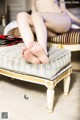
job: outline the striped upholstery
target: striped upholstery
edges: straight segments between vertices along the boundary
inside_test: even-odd
[[[20,50],[21,46],[25,45],[23,43],[19,43],[19,44],[11,46],[1,47],[0,48],[0,68],[6,69],[16,72],[29,75],[41,77],[46,78],[50,80],[52,80],[53,77],[64,68],[70,64],[71,60],[71,52],[67,50],[54,48],[52,47],[48,48],[49,52],[49,63],[47,64],[39,64],[37,65],[31,64],[25,61],[22,57],[20,51],[21,53],[21,48]]]
[[[77,29],[73,29],[69,31],[69,32],[61,34],[57,36],[51,38],[50,37],[48,41],[52,43],[59,44],[69,45],[80,44],[80,29],[75,30]]]
[[[60,34],[54,37],[48,39],[48,42],[52,43],[57,44],[69,45],[80,44],[80,29],[71,29],[70,31],[66,33]],[[16,28],[10,31],[9,32],[8,34],[14,36],[20,36],[19,30]]]

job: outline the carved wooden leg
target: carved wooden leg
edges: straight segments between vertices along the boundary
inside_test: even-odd
[[[47,91],[47,102],[48,112],[52,112],[53,111],[54,99],[55,92],[54,89],[48,88]]]
[[[70,76],[69,76],[65,78],[64,79],[64,95],[68,95],[70,83]]]

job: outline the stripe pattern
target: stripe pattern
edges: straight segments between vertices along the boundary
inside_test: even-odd
[[[70,32],[64,33],[59,35],[48,39],[49,42],[56,44],[70,45],[80,44],[80,29],[74,30],[76,29],[73,29],[69,31]]]
[[[27,62],[22,58],[21,51],[21,46],[25,45],[23,43],[19,43],[19,44],[11,46],[1,47],[0,48],[0,68],[6,69],[12,71],[20,73],[29,75],[34,76],[36,76],[48,79],[48,80],[52,80],[53,76],[54,76],[64,68],[70,64],[71,60],[71,52],[67,50],[55,48],[52,47],[48,48],[49,54],[49,63],[47,64],[42,64],[34,65],[36,64],[31,64]]]
[[[48,38],[48,42],[56,44],[70,45],[80,44],[80,29],[72,29],[66,33],[60,34],[58,34],[58,35],[54,37]],[[12,36],[20,36],[19,30],[16,28],[10,31],[9,32],[8,34]]]

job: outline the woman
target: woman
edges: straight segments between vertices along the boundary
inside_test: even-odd
[[[49,62],[49,59],[47,55],[48,55],[47,50],[47,40],[48,36],[55,36],[57,32],[58,33],[62,33],[66,32],[70,29],[71,25],[71,19],[72,19],[78,23],[80,24],[80,20],[73,15],[67,10],[65,6],[65,2],[64,0],[60,0],[59,2],[56,0],[32,0],[32,13],[30,16],[28,13],[22,12],[17,15],[17,19],[19,30],[20,32],[26,47],[22,48],[22,54],[25,60],[29,62],[34,64],[38,64],[42,63],[44,64]],[[34,30],[36,34],[37,38],[37,42],[34,42],[34,37],[33,32],[31,28],[31,26],[34,26]]]

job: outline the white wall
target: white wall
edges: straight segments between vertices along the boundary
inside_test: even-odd
[[[9,20],[11,21],[16,19],[16,16],[18,12],[25,11],[29,11],[31,7],[30,8],[31,4],[30,5],[31,1],[32,0],[7,0],[8,8]]]

